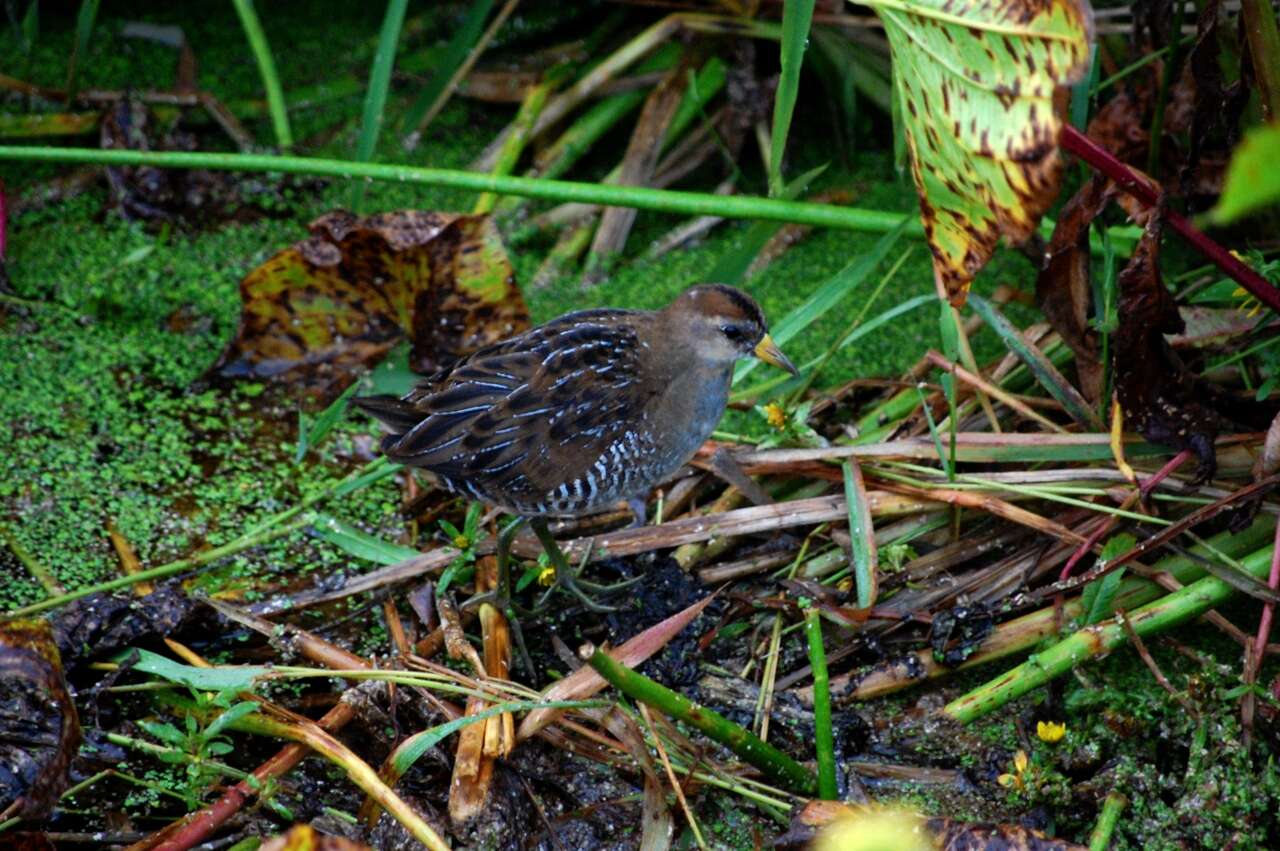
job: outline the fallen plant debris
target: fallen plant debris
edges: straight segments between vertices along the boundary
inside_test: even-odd
[[[878,18],[834,2],[609,5],[585,36],[566,8],[483,0],[438,11],[389,0],[380,32],[358,47],[268,4],[234,3],[261,81],[211,102],[187,37],[171,26],[125,25],[179,50],[174,90],[94,90],[96,2],[83,4],[71,63],[42,57],[34,11],[10,28],[22,67],[2,67],[0,133],[100,129],[106,149],[0,148],[0,175],[22,192],[7,256],[14,286],[0,288],[1,366],[32,410],[5,408],[0,573],[18,590],[1,626],[48,611],[39,655],[0,654],[30,681],[5,676],[0,742],[35,780],[0,818],[0,844],[161,847],[367,848],[833,848],[1003,848],[1272,847],[1280,831],[1280,679],[1271,627],[1280,586],[1276,321],[1276,263],[1263,126],[1223,172],[1243,125],[1274,108],[1271,65],[1253,58],[1248,25],[1267,4],[1182,4],[1089,8],[1082,2],[873,2]],[[535,318],[580,306],[640,306],[707,274],[769,299],[776,338],[807,352],[799,380],[739,369],[723,429],[646,501],[642,525],[624,507],[551,525],[572,566],[600,584],[640,580],[606,613],[561,593],[537,536],[503,537],[510,520],[377,457],[377,435],[345,409],[358,378],[410,380],[529,324],[515,271],[542,269],[526,286]],[[192,273],[247,268],[296,236],[283,224],[235,214],[242,187],[219,170],[325,174],[342,182],[284,212],[312,218],[350,189],[352,212],[332,212],[241,280],[240,330],[204,381],[191,382],[225,343],[236,279]],[[1004,236],[1038,260],[1037,231],[1062,181],[1079,191],[1060,209],[1033,300],[1022,258],[967,287]],[[204,108],[244,152],[273,138],[289,157],[211,153],[189,133]],[[9,171],[8,158],[95,163],[68,191]],[[79,206],[106,162],[111,221],[79,223]],[[168,239],[169,228],[228,212],[238,227]],[[111,378],[105,393],[79,394],[76,357]],[[496,554],[510,544],[513,595],[493,596]],[[69,709],[85,724],[83,747],[61,747]],[[916,187],[892,182],[894,143],[901,144]],[[38,265],[26,228],[43,234],[59,263]],[[437,186],[480,193],[437,213]],[[839,371],[856,350],[874,356],[875,375]],[[1064,171],[1059,142],[1100,174]],[[112,262],[129,285],[101,297]],[[397,345],[409,350],[408,367],[380,364]],[[823,225],[882,234],[862,244]],[[321,411],[293,417],[293,390]],[[913,334],[909,356],[893,361],[894,340]],[[938,313],[937,329],[913,323],[920,308]],[[82,230],[72,253],[58,229]],[[899,800],[924,814],[882,811]]]
[[[430,373],[464,354],[527,328],[528,314],[497,231],[488,217],[401,210],[362,218],[343,212],[330,213],[310,223],[311,237],[275,255],[245,277],[241,283],[242,311],[239,331],[211,372],[227,378],[270,377],[330,402],[350,382],[357,368],[372,366],[403,338],[411,341],[410,365],[419,372]]]
[[[69,770],[81,743],[81,729],[76,707],[64,679],[60,656],[48,623],[43,620],[18,620],[0,624],[0,822],[13,818],[39,820],[49,815],[70,783]]]

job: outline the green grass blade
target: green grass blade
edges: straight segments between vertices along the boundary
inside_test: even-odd
[[[875,271],[905,231],[908,223],[916,219],[910,214],[901,219],[897,227],[883,236],[869,253],[855,259],[820,286],[807,300],[770,329],[770,334],[778,345],[783,346],[815,321],[834,308]],[[759,365],[759,361],[751,359],[739,363],[735,370],[734,382],[740,381]]]
[[[1081,599],[1085,617],[1084,624],[1088,625],[1098,623],[1114,614],[1113,604],[1120,587],[1125,571],[1123,567],[1108,573],[1099,579],[1086,585],[1082,591]],[[1104,563],[1129,551],[1137,541],[1131,534],[1123,533],[1108,540],[1099,558],[1100,563]]]
[[[317,514],[311,524],[320,538],[335,545],[350,555],[384,565],[396,564],[422,555],[418,550],[383,540],[360,530],[327,514]]]
[[[814,684],[813,694],[815,735],[815,751],[818,768],[818,798],[824,800],[838,800],[837,783],[828,670],[822,636],[820,615],[815,609],[811,608],[805,613],[805,627]]]
[[[558,701],[526,700],[500,703],[474,714],[469,714],[419,732],[407,738],[396,747],[390,761],[392,771],[397,779],[410,769],[418,759],[443,739],[469,725],[503,714],[539,709],[576,709],[606,706],[604,701]]]
[[[272,676],[273,670],[271,666],[233,666],[197,667],[177,662],[145,649],[135,648],[123,653],[119,660],[123,661],[137,654],[137,659],[133,668],[191,688],[219,692],[233,689],[237,691],[251,691],[259,680]]]
[[[372,159],[383,124],[385,106],[398,42],[407,6],[407,0],[388,0],[379,40],[372,63],[355,158],[357,162],[367,162]],[[365,190],[364,181],[354,184],[350,208],[357,213],[361,211]]]
[[[752,226],[738,244],[721,255],[707,279],[715,282],[731,284],[740,284],[751,263],[769,240],[778,230],[782,224],[779,220],[769,222],[758,222]],[[791,181],[784,190],[780,200],[792,200],[804,192],[810,183],[826,169],[825,165],[816,168]]]
[[[474,0],[462,24],[450,40],[427,84],[406,113],[403,126],[416,133],[420,124],[448,84],[453,70],[460,65],[481,36],[485,22],[497,0]]]
[[[281,150],[291,149],[293,142],[282,87],[270,48],[253,4],[253,0],[232,0],[239,17],[262,78],[269,110],[278,146]]]
[[[849,458],[842,466],[844,490],[847,504],[852,565],[857,594],[858,607],[865,610],[875,604],[877,585],[877,551],[870,510],[860,468],[855,458]]]
[[[983,297],[971,293],[968,302],[989,327],[996,333],[1005,344],[1028,368],[1048,393],[1061,404],[1071,417],[1082,425],[1093,430],[1102,430],[1102,425],[1096,414],[1080,394],[1039,350],[1027,344],[1018,331],[996,307]]]
[[[847,333],[834,348],[837,352],[904,314],[937,300],[937,295],[926,294],[911,298],[881,313]],[[733,393],[730,400],[754,399],[780,385],[793,380],[790,375],[777,375],[751,387]],[[899,401],[901,411],[890,419],[897,420],[909,413],[918,402],[913,390],[907,390]],[[866,432],[886,411],[877,410],[870,413],[859,425],[860,432]],[[802,373],[806,373],[820,364],[825,356],[816,356],[800,367]]]
[[[798,94],[799,80],[805,52],[808,42],[815,0],[791,0],[783,5],[783,15],[781,49],[781,73],[775,96],[769,160],[769,196],[778,197],[784,189],[782,174],[782,160]]]
[[[68,103],[72,103],[75,99],[78,67],[87,52],[90,40],[100,5],[100,0],[82,0],[78,14],[72,52],[69,58],[66,84],[67,98]]]

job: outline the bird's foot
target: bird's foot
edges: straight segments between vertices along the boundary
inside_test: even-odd
[[[606,605],[598,601],[593,595],[607,596],[621,592],[640,581],[640,577],[613,584],[594,583],[581,578],[580,574],[590,559],[591,549],[589,542],[582,559],[577,569],[572,568],[543,522],[534,520],[531,524],[555,568],[555,582],[539,599],[533,611],[540,612],[546,609],[555,591],[562,590],[577,598],[582,605],[590,611],[598,613],[608,613],[618,611],[618,607]]]

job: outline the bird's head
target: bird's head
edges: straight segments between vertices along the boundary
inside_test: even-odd
[[[755,300],[741,290],[722,284],[701,284],[687,289],[663,311],[668,322],[675,326],[673,330],[687,340],[695,355],[706,362],[727,364],[744,357],[754,357],[798,375],[798,370],[771,339],[763,312]]]

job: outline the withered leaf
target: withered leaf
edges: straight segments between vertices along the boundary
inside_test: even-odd
[[[895,94],[938,281],[954,304],[962,304],[973,276],[988,261],[1002,235],[1017,244],[1033,234],[1040,217],[1056,198],[1062,166],[1057,147],[1062,118],[1054,96],[1060,88],[1077,80],[1087,68],[1093,16],[1085,0],[1002,0],[988,3],[964,0],[862,0],[881,17],[893,52]]]
[[[12,816],[31,819],[43,818],[51,812],[69,783],[68,769],[80,746],[81,731],[74,703],[67,689],[58,652],[48,622],[42,619],[11,621],[0,626],[0,822]]]
[[[991,612],[981,603],[959,606],[937,613],[932,621],[930,633],[930,643],[935,661],[948,667],[954,667],[960,665],[979,649],[982,643],[994,629],[995,625]]]
[[[147,639],[172,634],[186,621],[196,604],[175,585],[163,586],[142,598],[126,593],[102,593],[90,595],[73,601],[55,614],[51,623],[54,640],[67,670],[73,671],[79,666],[104,657]]]
[[[222,376],[270,378],[303,383],[308,391],[329,400],[347,385],[355,368],[372,365],[406,335],[412,343],[411,366],[419,372],[431,372],[455,358],[528,328],[528,313],[496,228],[489,217],[407,210],[359,218],[347,212],[332,212],[310,223],[310,237],[276,254],[241,280],[242,311],[239,331],[213,369]]]
[[[1231,422],[1253,430],[1265,430],[1275,413],[1276,403],[1264,403],[1229,392],[1199,378],[1186,367],[1164,336],[1180,334],[1186,327],[1174,299],[1161,280],[1158,265],[1161,216],[1152,215],[1130,261],[1118,278],[1120,327],[1114,336],[1112,364],[1116,393],[1127,423],[1149,440],[1193,452],[1200,463],[1199,480],[1206,481],[1216,473],[1215,438],[1224,423]]]
[[[1189,145],[1182,181],[1185,187],[1190,181],[1189,176],[1200,169],[1202,153],[1208,149],[1216,136],[1228,150],[1237,140],[1241,116],[1250,96],[1248,62],[1243,65],[1239,78],[1229,83],[1224,81],[1221,57],[1224,39],[1222,24],[1227,17],[1220,0],[1208,0],[1199,6],[1196,40],[1187,57],[1189,73],[1194,80],[1194,93],[1192,114],[1189,121]]]
[[[1092,292],[1090,269],[1089,230],[1092,222],[1099,215],[1114,193],[1114,186],[1102,176],[1094,176],[1063,207],[1046,252],[1046,258],[1036,281],[1036,300],[1043,313],[1074,353],[1081,389],[1088,400],[1096,403],[1102,392],[1103,376],[1098,335],[1089,322],[1088,314]]]

